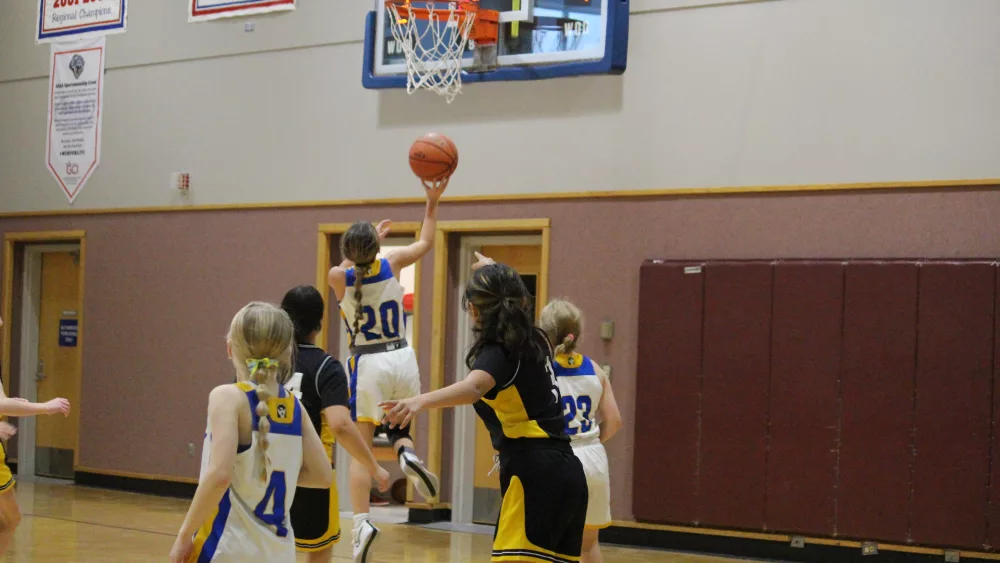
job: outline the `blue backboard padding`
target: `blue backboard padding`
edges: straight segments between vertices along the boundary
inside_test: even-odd
[[[551,79],[571,76],[605,74],[623,74],[626,69],[628,45],[629,17],[629,0],[609,0],[604,57],[600,60],[571,62],[526,66],[504,66],[490,72],[481,73],[467,72],[462,74],[462,83]],[[374,74],[377,13],[373,11],[367,14],[362,77],[363,86],[368,89],[406,88],[407,76],[403,74],[387,76],[378,76]]]

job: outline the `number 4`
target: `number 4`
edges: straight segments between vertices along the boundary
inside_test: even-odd
[[[284,526],[285,520],[285,506],[286,486],[285,473],[281,471],[273,471],[264,496],[260,503],[255,508],[254,513],[260,520],[269,525],[275,526],[277,536],[282,538],[287,536],[289,530]],[[272,500],[271,513],[265,513]]]

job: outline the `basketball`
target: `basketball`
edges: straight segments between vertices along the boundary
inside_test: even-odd
[[[458,149],[452,140],[446,136],[434,133],[430,133],[414,141],[409,152],[409,160],[410,166],[415,175],[426,181],[432,181],[447,178],[455,171],[458,163]]]

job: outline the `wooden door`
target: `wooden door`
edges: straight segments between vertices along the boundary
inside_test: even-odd
[[[79,254],[75,252],[50,252],[42,255],[38,343],[39,363],[36,373],[37,401],[42,402],[59,397],[67,398],[73,406],[69,417],[58,415],[36,417],[35,464],[37,475],[62,478],[73,478],[74,458],[79,426],[79,396],[81,373],[81,357],[78,339],[78,318],[82,303],[79,291]]]

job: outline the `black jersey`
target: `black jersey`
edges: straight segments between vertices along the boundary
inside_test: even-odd
[[[559,390],[549,356],[538,362],[518,359],[517,355],[508,353],[500,343],[491,343],[484,346],[476,356],[472,369],[485,371],[491,375],[497,384],[473,406],[489,431],[494,449],[501,452],[514,441],[529,447],[534,439],[543,439],[549,443],[553,440],[569,442],[569,438],[565,431],[565,423]],[[532,338],[545,338],[539,333],[535,333]]]
[[[298,344],[295,362],[295,373],[285,385],[287,389],[297,396],[320,436],[332,461],[334,438],[321,412],[330,406],[341,406],[348,407],[349,394],[347,377],[342,364],[315,345]]]

